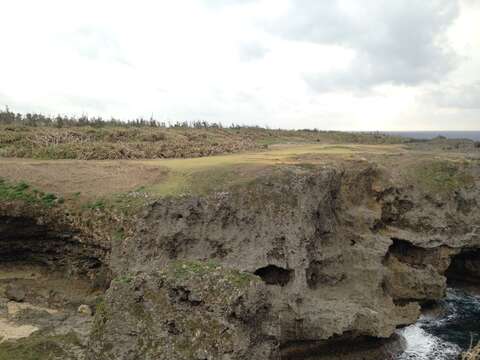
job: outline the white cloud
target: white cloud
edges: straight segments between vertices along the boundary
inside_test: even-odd
[[[361,3],[351,0],[324,2],[309,0],[187,0],[171,2],[141,0],[136,2],[118,1],[5,0],[0,3],[2,18],[0,25],[0,105],[9,105],[13,110],[110,116],[125,118],[153,115],[160,120],[205,120],[295,128],[311,127],[348,130],[393,129],[478,128],[479,108],[464,104],[477,104],[477,99],[465,85],[478,84],[480,60],[480,8],[474,1],[434,0],[426,2],[393,0],[367,0]],[[458,100],[444,103],[453,94]]]
[[[339,72],[327,73],[323,71],[308,75],[306,80],[316,91],[336,91],[344,89],[367,89],[376,85],[388,83],[403,85],[414,85],[424,82],[440,80],[455,66],[455,55],[446,43],[444,36],[447,29],[458,16],[459,4],[451,0],[435,0],[420,2],[414,0],[400,1],[368,0],[359,5],[358,1],[350,0],[323,2],[312,0],[297,0],[291,2],[291,9],[281,18],[270,26],[271,31],[287,38],[321,44],[334,44],[355,50],[355,55],[348,69]]]

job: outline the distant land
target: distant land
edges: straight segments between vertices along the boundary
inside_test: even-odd
[[[412,138],[417,139],[432,139],[439,136],[443,136],[449,139],[468,139],[476,141],[480,141],[480,131],[391,131],[389,132],[382,132],[382,133],[395,136],[399,136]]]

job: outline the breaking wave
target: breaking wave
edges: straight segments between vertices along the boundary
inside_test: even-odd
[[[398,357],[398,360],[449,360],[458,359],[459,354],[463,351],[469,348],[472,343],[476,343],[480,338],[480,296],[472,295],[466,293],[461,290],[453,289],[448,289],[446,298],[441,303],[442,310],[440,315],[423,315],[416,324],[403,328],[397,332],[404,337],[406,342],[406,348],[404,353]]]

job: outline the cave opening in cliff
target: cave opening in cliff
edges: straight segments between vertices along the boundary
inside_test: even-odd
[[[480,284],[480,249],[467,249],[462,251],[458,254],[454,256],[451,261],[450,265],[446,272],[447,282],[452,286],[463,283],[468,283],[476,285]]]
[[[95,249],[80,242],[73,233],[54,229],[44,224],[38,219],[26,217],[0,216],[0,261],[3,271],[9,272],[19,267],[24,269],[30,267],[39,270],[43,273],[61,273],[66,277],[84,278],[91,282],[91,286],[95,288],[107,288],[109,280],[108,270],[104,265],[102,260],[103,250]]]
[[[285,269],[274,265],[270,265],[257,269],[254,274],[262,278],[265,283],[269,285],[278,285],[283,287],[289,283],[291,279],[292,275],[292,270]]]
[[[348,359],[393,359],[395,355],[400,354],[404,346],[402,338],[397,333],[388,338],[381,338],[359,335],[353,332],[348,331],[340,335],[333,335],[329,340],[303,341],[290,341],[280,345],[281,360],[297,360],[312,359],[325,360]]]
[[[110,282],[110,274],[104,265],[99,252],[81,242],[73,232],[61,229],[52,224],[47,225],[42,219],[32,217],[12,215],[8,216],[0,216],[0,332],[2,336],[2,342],[14,339],[27,339],[34,334],[38,336],[52,332],[57,336],[57,331],[63,331],[67,334],[75,334],[75,339],[83,334],[88,334],[93,325],[96,306],[102,298]],[[43,352],[47,351],[43,344],[38,350],[38,356],[43,358]],[[8,356],[4,358],[18,358]]]

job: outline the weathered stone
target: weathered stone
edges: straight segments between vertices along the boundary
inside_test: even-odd
[[[130,270],[141,271],[168,266],[171,262],[212,259],[226,267],[257,274],[263,279],[269,291],[270,317],[278,319],[280,334],[277,340],[282,344],[314,340],[327,340],[343,334],[352,333],[379,338],[388,338],[397,327],[415,322],[420,312],[419,302],[442,298],[446,284],[444,273],[449,266],[451,257],[459,251],[451,246],[480,246],[480,240],[471,226],[479,216],[474,212],[455,213],[450,210],[457,206],[455,197],[441,196],[443,206],[430,200],[421,189],[412,188],[394,175],[395,169],[386,170],[365,162],[342,170],[336,166],[305,170],[297,167],[285,167],[273,176],[258,179],[243,191],[202,198],[161,199],[145,212],[137,230],[140,236],[126,244]],[[407,244],[405,254],[398,244],[397,238]],[[446,232],[446,223],[451,224]]]
[[[25,289],[21,286],[16,284],[10,284],[6,287],[5,292],[5,296],[10,300],[18,302],[21,302],[25,299],[26,293]]]
[[[223,268],[215,264],[196,262],[177,262],[162,272],[139,273],[134,276],[121,278],[113,281],[105,300],[100,306],[95,316],[95,327],[90,339],[91,359],[100,360],[106,359],[131,360],[141,358],[147,360],[236,359],[278,359],[278,323],[269,317],[268,290],[258,277]]]
[[[30,240],[24,243],[10,239],[15,227],[9,221],[1,250],[11,256],[45,255],[47,261],[70,265],[94,279],[102,266],[110,267],[115,278],[96,312],[95,325],[88,348],[92,359],[167,359],[171,360],[202,359],[278,359],[294,352],[299,358],[308,355],[312,346],[334,344],[336,339],[369,339],[374,342],[390,338],[397,327],[414,323],[420,314],[420,303],[441,298],[445,290],[446,272],[478,278],[480,238],[478,233],[480,194],[479,187],[453,168],[458,165],[435,166],[433,170],[448,173],[420,179],[416,173],[403,174],[405,167],[383,167],[364,161],[303,166],[284,166],[231,191],[202,197],[188,196],[163,198],[149,205],[138,220],[138,227],[129,237],[115,242],[108,256],[88,256],[91,249],[72,242],[66,248],[64,238],[48,242],[47,252],[41,241]],[[472,164],[472,179],[480,178],[479,166]],[[97,288],[108,287],[110,273],[107,269],[105,278]],[[62,253],[69,248],[68,257]]]

